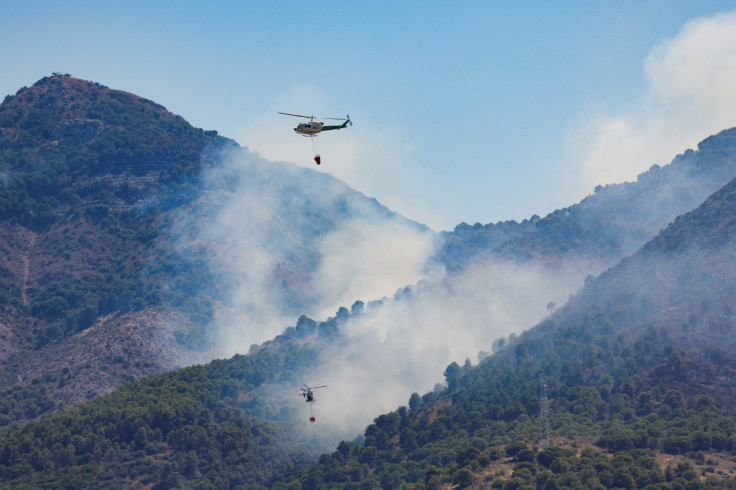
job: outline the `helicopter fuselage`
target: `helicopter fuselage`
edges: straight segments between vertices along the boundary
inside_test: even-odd
[[[298,124],[294,131],[300,134],[307,136],[314,136],[323,131],[324,124],[321,122],[313,121]]]
[[[325,126],[323,122],[313,121],[298,124],[294,131],[305,136],[313,137],[324,131],[344,129],[351,122],[349,118],[341,125],[335,125]]]

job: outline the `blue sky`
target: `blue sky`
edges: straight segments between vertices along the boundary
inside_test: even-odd
[[[631,180],[655,163],[662,165],[709,135],[736,124],[736,15],[732,2],[711,0],[572,1],[314,2],[213,2],[167,1],[152,2],[33,1],[23,2],[0,1],[0,97],[58,71],[150,98],[198,127],[216,130],[270,160],[287,160],[329,173],[406,216],[443,231],[461,222],[484,223],[542,215],[579,201],[600,184]],[[314,166],[312,142],[291,132],[296,120],[275,114],[280,111],[337,118],[349,113],[355,124],[348,130],[323,134],[314,141],[324,164]]]

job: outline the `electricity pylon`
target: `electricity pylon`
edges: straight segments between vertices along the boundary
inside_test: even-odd
[[[547,386],[545,382],[542,382],[540,393],[540,406],[539,425],[538,444],[541,449],[546,448],[550,443],[551,438],[550,436],[548,416],[548,409]]]

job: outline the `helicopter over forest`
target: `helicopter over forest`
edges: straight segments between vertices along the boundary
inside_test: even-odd
[[[314,396],[313,390],[324,388],[328,388],[326,385],[313,387],[309,387],[305,383],[304,388],[300,388],[302,392],[298,394],[306,399],[304,401],[310,405],[310,422],[315,423],[316,419],[313,414],[313,405],[316,400]]]

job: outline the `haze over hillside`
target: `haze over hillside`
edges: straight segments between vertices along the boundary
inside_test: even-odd
[[[153,102],[69,76],[55,74],[7,98],[0,107],[0,156],[6,184],[0,196],[4,277],[2,282],[3,370],[0,376],[5,388],[48,384],[46,411],[107,392],[126,381],[184,365],[240,353],[310,321],[341,321],[344,344],[326,344],[313,365],[299,373],[303,381],[341,386],[323,413],[340,429],[363,427],[375,414],[405,402],[408,393],[433,389],[448,363],[487,354],[496,340],[532,327],[583,285],[585,276],[597,274],[634,251],[677,216],[693,208],[735,175],[736,136],[732,129],[711,137],[663,167],[654,166],[635,182],[601,188],[577,205],[518,223],[459,225],[453,232],[439,234],[406,219],[328,175],[284,162],[269,162],[211,131],[198,130]],[[19,421],[35,417],[44,411],[18,414]]]
[[[341,385],[348,384],[350,379],[362,379],[337,406],[342,407],[358,398],[347,413],[356,419],[361,412],[365,421],[378,406],[390,407],[404,403],[406,392],[431,390],[446,365],[452,362],[473,361],[491,351],[494,341],[533,327],[556,307],[561,306],[590,279],[634,252],[678,216],[696,207],[736,175],[736,130],[730,129],[706,139],[698,145],[697,151],[687,150],[664,167],[654,166],[634,182],[602,187],[581,202],[541,218],[535,216],[525,221],[471,226],[462,223],[453,232],[440,234],[441,242],[437,258],[450,273],[439,283],[423,283],[399,293],[395,299],[384,301],[381,308],[348,321],[345,332],[354,339],[353,349],[340,348],[313,378]],[[331,416],[335,421],[348,418],[340,407]]]
[[[406,220],[327,175],[285,163],[266,162],[213,131],[198,130],[151,101],[66,75],[53,75],[6,98],[0,107],[0,156],[4,186],[0,195],[2,290],[2,386],[24,385],[45,373],[65,370],[64,383],[48,392],[69,405],[110,390],[126,380],[231,353],[247,351],[250,345],[272,338],[301,313],[323,314],[322,310],[342,300],[339,294],[380,295],[424,277],[424,264],[432,249],[433,234],[424,227]],[[417,244],[407,257],[386,253],[386,243],[398,240]],[[348,288],[341,277],[349,276],[356,282]],[[358,268],[349,260],[353,255],[361,257]]]
[[[496,343],[500,351],[476,365],[453,362],[444,370],[446,389],[411,396],[406,405],[375,418],[358,444],[341,443],[336,451],[287,482],[308,486],[316,482],[346,489],[356,482],[381,482],[382,487],[412,483],[438,489],[440,484],[476,488],[524,488],[652,488],[733,488],[735,442],[733,438],[736,392],[736,345],[733,341],[735,284],[736,182],[734,178],[695,209],[679,217],[632,255],[596,278],[590,277],[580,292],[547,319],[515,339]],[[543,382],[547,388],[544,397],[539,394]]]
[[[566,305],[551,316],[554,321],[569,323],[580,322],[585,315],[601,313],[609,317],[616,326],[630,335],[640,333],[646,328],[672,327],[670,337],[694,349],[704,346],[715,346],[729,352],[736,352],[736,346],[732,333],[736,317],[733,301],[733,293],[736,289],[736,179],[732,181],[708,198],[701,206],[681,216],[636,253],[587,283],[585,288]]]
[[[319,430],[307,421],[305,408],[291,388],[318,363],[355,374],[351,365],[365,360],[355,348],[355,326],[374,318],[386,305],[357,303],[326,322],[316,322],[304,317],[282,334],[245,355],[147,378],[75,408],[0,434],[0,481],[15,486],[114,488],[123,482],[132,487],[243,486],[250,488],[351,488],[360,487],[485,488],[733,488],[736,475],[733,407],[735,402],[736,347],[722,337],[733,328],[732,301],[736,285],[720,273],[734,269],[736,178],[694,210],[683,215],[635,253],[596,279],[590,278],[583,290],[549,319],[521,335],[478,364],[452,362],[443,370],[445,385],[425,394],[411,393],[406,405],[376,416],[357,439],[340,441],[328,430],[340,416],[330,408],[334,403],[343,411],[355,410],[348,398],[355,397],[373,409],[373,401],[354,388],[369,385],[378,399],[394,387],[385,377],[379,385],[364,376],[331,384],[314,408]],[[421,296],[437,284],[423,284],[402,291],[392,302],[394,306]],[[384,363],[392,331],[382,340],[360,344]],[[687,289],[678,281],[687,271],[700,273]],[[388,370],[395,376],[406,377],[397,362]],[[653,287],[657,297],[646,298]],[[702,329],[700,318],[711,322]],[[327,452],[318,457],[314,448]]]

